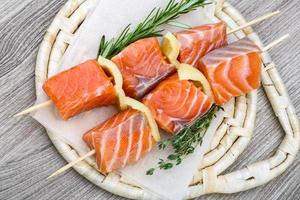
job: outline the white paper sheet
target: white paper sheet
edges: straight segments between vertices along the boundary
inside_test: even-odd
[[[162,0],[149,0],[141,2],[140,0],[99,0],[99,4],[79,28],[72,43],[63,58],[60,68],[54,71],[52,75],[60,71],[67,69],[88,59],[95,59],[98,51],[100,39],[102,35],[106,35],[107,39],[118,36],[124,28],[130,23],[134,26],[139,22],[143,20],[154,7],[164,7],[168,1]],[[163,158],[171,152],[171,150],[159,151],[155,148],[143,159],[136,164],[125,168],[120,172],[127,178],[141,185],[162,197],[162,199],[181,199],[185,196],[189,182],[191,181],[192,177],[200,163],[203,155],[204,149],[208,147],[213,136],[215,126],[212,126],[206,135],[202,146],[196,149],[194,153],[186,158],[180,165],[168,171],[157,171],[153,176],[145,176],[145,171],[151,167],[156,166],[158,158]],[[100,108],[87,112],[81,114],[67,121],[63,121],[57,114],[56,110],[54,106],[42,109],[33,114],[33,117],[49,130],[58,136],[67,143],[80,152],[86,152],[88,148],[81,138],[82,134],[113,115],[118,110],[113,106]],[[177,21],[193,26],[199,25],[207,23],[211,23],[210,17],[213,17],[214,5],[209,5],[205,9],[201,8],[176,20]],[[178,29],[167,25],[165,28],[169,31],[174,31]],[[220,112],[216,120],[222,119],[223,112]],[[37,102],[41,101],[37,98]]]

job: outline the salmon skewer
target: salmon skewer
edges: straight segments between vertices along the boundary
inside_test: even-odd
[[[163,81],[152,91],[143,99],[143,103],[150,109],[154,117],[160,128],[164,130],[169,133],[174,134],[181,130],[184,126],[192,121],[197,118],[205,114],[209,110],[212,105],[212,102],[209,97],[202,92],[200,88],[195,86],[195,85],[192,81],[184,80],[179,80],[178,75],[176,74]]]
[[[45,82],[43,88],[46,93],[54,103],[58,109],[62,118],[65,120],[82,112],[101,106],[111,105],[115,103],[116,93],[112,84],[96,60],[91,60],[77,66],[56,75]],[[168,64],[161,51],[159,43],[156,38],[147,38],[136,41],[127,47],[112,59],[119,69],[123,78],[123,85],[126,95],[137,98],[141,97],[158,83],[176,70],[175,66]]]
[[[111,82],[102,69],[96,60],[90,60],[58,74],[49,79],[44,83],[43,88],[46,93],[58,109],[61,117],[65,120],[82,112],[101,106],[111,105],[116,102],[116,92]],[[159,83],[160,81],[176,71],[176,67],[166,61],[160,49],[160,46],[157,38],[145,38],[137,41],[131,44],[112,59],[121,72],[123,78],[122,82],[126,95],[136,98],[140,98]]]
[[[268,14],[256,19],[249,22],[239,27],[232,30],[227,33],[227,27],[224,22],[220,22],[213,24],[209,24],[196,27],[178,32],[174,33],[174,34],[178,41],[180,45],[180,49],[179,54],[177,59],[180,63],[184,63],[189,64],[196,67],[199,67],[201,58],[208,53],[213,50],[225,46],[227,43],[227,35],[243,29],[254,24],[271,17],[280,13],[279,11],[275,11],[275,12]]]
[[[176,66],[170,64],[166,61],[160,48],[161,48],[157,38],[152,37],[139,40],[131,44],[123,50],[117,55],[112,58],[112,61],[117,65],[123,76],[123,88],[127,96],[139,99],[141,98],[159,83],[159,82],[175,72]],[[198,66],[198,62],[206,53],[223,46],[227,44],[226,25],[223,21],[215,24],[201,26],[175,33],[180,45],[179,62],[190,64],[194,66]],[[244,25],[242,26],[245,27],[266,19],[279,13],[279,11],[266,15]],[[236,29],[237,31],[241,29]]]
[[[51,100],[46,102],[42,105],[38,105],[31,108],[16,115],[17,116],[33,111],[42,107],[50,105],[54,103],[58,109],[61,116],[65,120],[82,112],[101,106],[111,105],[115,103],[117,95],[114,87],[109,79],[101,68],[97,61],[93,60],[89,60],[79,65],[58,74],[46,81],[42,87]],[[161,81],[176,71],[176,69],[174,65],[168,63],[163,55],[157,38],[147,38],[136,41],[130,45],[113,58],[111,63],[115,63],[117,70],[121,77],[119,81],[124,90],[126,95],[136,98],[141,98]],[[99,62],[107,64],[109,61],[99,57]]]

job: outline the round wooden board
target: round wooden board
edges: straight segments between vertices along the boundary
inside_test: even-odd
[[[299,149],[299,121],[295,113],[293,105],[291,104],[283,83],[273,63],[266,52],[262,56],[264,67],[262,75],[262,83],[264,88],[276,114],[286,134],[281,144],[273,156],[269,159],[252,164],[243,169],[233,172],[229,174],[221,175],[237,158],[241,154],[248,144],[253,133],[256,110],[257,96],[257,92],[255,91],[243,96],[236,98],[232,102],[232,112],[225,116],[214,137],[210,150],[206,153],[202,164],[193,179],[189,188],[189,193],[185,198],[193,198],[204,194],[213,193],[233,193],[249,189],[264,184],[282,173],[293,161]],[[38,53],[36,69],[36,87],[41,89],[41,86],[47,78],[48,71],[56,67],[60,64],[61,59],[79,25],[84,21],[91,7],[95,6],[95,0],[69,0],[59,12],[50,26],[45,36]],[[104,176],[97,171],[89,162],[82,162],[73,167],[76,171],[98,186],[115,194],[132,199],[156,199],[159,198],[114,173]],[[219,0],[216,7],[215,20],[217,21],[221,20],[227,23],[230,29],[234,28],[246,22],[240,13],[228,3]],[[79,157],[77,152],[50,132],[48,134],[53,143],[62,156],[69,162]],[[249,37],[262,48],[262,43],[257,35],[250,27],[235,34],[236,38]],[[41,95],[41,90],[36,90],[37,96]]]

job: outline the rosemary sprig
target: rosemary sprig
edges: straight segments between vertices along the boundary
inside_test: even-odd
[[[108,41],[105,38],[105,36],[102,36],[98,55],[102,56],[109,59],[120,52],[127,46],[132,43],[142,38],[155,37],[161,36],[162,29],[156,29],[160,26],[177,18],[181,15],[192,11],[199,7],[203,7],[209,3],[205,3],[206,0],[182,0],[180,1],[170,0],[166,7],[162,9],[163,8],[154,8],[146,18],[144,21],[137,25],[137,27],[132,31],[130,31],[130,24],[125,28],[117,39],[112,39]]]
[[[161,150],[165,149],[167,145],[172,145],[174,149],[174,153],[169,155],[166,159],[159,159],[158,166],[155,168],[151,168],[145,173],[148,175],[152,175],[156,169],[162,169],[166,170],[171,169],[174,165],[179,165],[186,156],[194,152],[195,148],[202,143],[203,138],[209,126],[217,111],[222,108],[218,106],[214,105],[212,107],[204,116],[200,117],[190,124],[187,125],[181,130],[173,137],[165,141],[160,142],[158,146]]]

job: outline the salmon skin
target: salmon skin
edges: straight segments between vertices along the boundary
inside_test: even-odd
[[[43,88],[46,93],[54,103],[59,112],[60,116],[65,120],[82,112],[90,110],[97,107],[109,105],[114,104],[116,100],[116,94],[113,85],[96,60],[89,60],[72,68],[62,72],[54,76],[49,79],[44,83]]]
[[[169,133],[174,134],[181,130],[184,126],[199,117],[205,114],[209,110],[212,105],[210,98],[201,91],[201,88],[196,87],[192,81],[184,80],[179,80],[178,75],[174,73],[174,75],[161,82],[160,84],[143,99],[143,103],[149,108],[153,115],[159,127]]]
[[[122,74],[123,78],[123,88],[127,96],[129,96],[138,99],[142,97],[159,83],[160,81],[176,71],[175,67],[167,62],[164,57],[161,51],[159,43],[157,39],[153,37],[139,40],[131,44],[122,51],[119,54],[112,58],[112,60],[118,67]]]
[[[174,34],[179,42],[180,44],[180,51],[178,59],[180,63],[185,63],[197,67],[199,66],[199,62],[202,57],[209,52],[217,48],[219,48],[227,44],[227,40],[226,25],[224,22],[218,22],[220,23],[204,25],[196,27],[175,33]]]
[[[208,80],[211,86],[215,99],[217,105],[221,105],[229,101],[233,97],[239,96],[247,93],[259,87],[260,83],[261,67],[262,63],[259,53],[261,49],[253,42],[249,38],[244,38],[240,40],[232,43],[227,46],[215,50],[207,54],[201,61],[200,69],[204,74]]]
[[[151,134],[151,130],[149,126],[146,118],[143,113],[133,109],[129,109],[124,111],[117,114],[100,125],[89,131],[83,135],[83,139],[88,145],[91,149],[95,149],[96,153],[96,160],[98,167],[101,172],[105,174],[124,167],[125,165],[133,163],[139,160],[143,156],[151,150],[153,145],[155,142]]]

